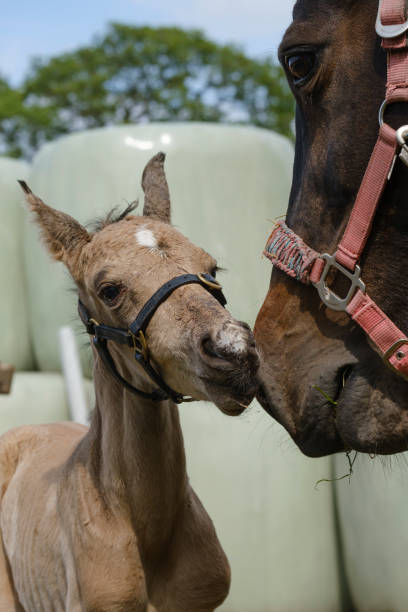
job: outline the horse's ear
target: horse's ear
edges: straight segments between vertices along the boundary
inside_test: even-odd
[[[40,228],[44,242],[51,256],[56,260],[65,263],[75,279],[76,264],[83,246],[91,240],[91,237],[83,226],[70,216],[54,209],[46,204],[39,198],[35,195],[24,181],[18,181],[21,187],[31,210],[34,213],[36,222]]]
[[[143,172],[142,181],[142,187],[145,195],[144,204],[143,215],[154,217],[170,224],[171,213],[170,208],[170,197],[169,190],[164,170],[165,153],[160,152],[148,162]]]

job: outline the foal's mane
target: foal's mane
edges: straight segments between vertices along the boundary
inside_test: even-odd
[[[133,212],[135,211],[139,204],[138,200],[128,203],[125,209],[121,211],[119,206],[116,206],[111,209],[106,216],[97,218],[87,223],[86,227],[90,229],[93,232],[97,232],[101,231],[104,227],[121,221]]]

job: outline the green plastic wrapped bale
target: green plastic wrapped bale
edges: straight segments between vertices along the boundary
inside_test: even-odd
[[[22,249],[24,213],[23,198],[16,179],[26,179],[29,169],[28,164],[12,159],[0,158],[0,285],[1,289],[0,310],[1,331],[0,336],[0,361],[13,365],[19,370],[31,368],[33,364],[26,299],[26,290],[23,265]]]
[[[61,374],[57,373],[37,372],[18,372],[14,375],[10,395],[0,395],[0,434],[4,433],[10,429],[22,425],[40,424],[70,420],[66,391],[65,382]],[[94,396],[92,383],[84,380],[84,391],[88,402],[91,407]]]
[[[404,612],[408,610],[407,562],[408,556],[408,484],[407,453],[388,458],[373,458],[359,454],[355,460],[353,478],[340,481],[336,484],[339,506],[346,571],[353,600],[358,612]],[[339,477],[347,472],[346,462],[343,455],[336,456],[336,472]]]
[[[14,375],[10,395],[0,395],[0,431],[1,435],[11,428],[21,425],[38,424],[65,420],[69,420],[69,412],[66,397],[64,380],[61,374],[55,373],[31,372],[18,372]]]

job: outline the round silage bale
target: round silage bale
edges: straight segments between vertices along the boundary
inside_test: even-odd
[[[0,308],[0,322],[1,326],[0,341],[0,361],[13,365],[19,370],[30,369],[33,365],[27,307],[25,278],[22,251],[24,211],[22,192],[16,180],[26,178],[29,170],[28,164],[22,161],[0,157]]]
[[[408,608],[408,596],[406,562],[408,555],[408,519],[407,515],[408,497],[408,454],[404,453],[393,457],[378,457],[374,459],[366,455],[359,454],[356,459],[351,480],[342,480],[336,484],[346,571],[354,603],[358,612],[405,612]],[[336,472],[339,477],[347,472],[347,466],[343,456],[337,456],[336,461]]]
[[[0,395],[0,435],[14,427],[25,425],[34,425],[69,420],[70,417],[64,378],[59,373],[37,372],[17,372],[14,376],[10,392],[6,395]],[[84,388],[87,400],[92,402],[93,396],[93,389],[89,381],[85,381]]]

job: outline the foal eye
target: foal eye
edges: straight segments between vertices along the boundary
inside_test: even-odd
[[[313,75],[316,63],[316,55],[310,52],[304,52],[285,57],[286,66],[293,78],[294,84],[299,86],[305,84],[308,79]]]
[[[121,287],[117,285],[110,284],[103,287],[99,293],[99,297],[109,306],[115,305],[114,304],[121,292]]]

